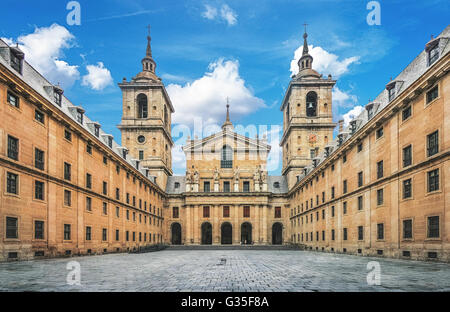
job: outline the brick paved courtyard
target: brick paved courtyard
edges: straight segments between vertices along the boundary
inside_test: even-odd
[[[115,254],[96,256],[8,263],[0,263],[0,291],[184,291],[274,291],[278,292],[325,291],[450,291],[450,265],[442,263],[422,262],[391,259],[359,257],[348,255],[338,255],[318,252],[290,251],[206,250],[165,250],[165,251],[142,254]],[[66,277],[69,271],[66,267],[69,261],[79,261],[81,268],[81,286],[66,284]],[[366,278],[368,272],[367,265],[371,261],[378,261],[381,269],[381,286],[368,286]]]

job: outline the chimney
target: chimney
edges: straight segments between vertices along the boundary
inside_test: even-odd
[[[338,125],[339,123],[339,133],[343,132],[344,124],[344,120],[340,119],[342,120],[339,120]]]

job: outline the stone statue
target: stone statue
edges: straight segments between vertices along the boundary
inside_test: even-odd
[[[234,172],[234,179],[235,181],[239,181],[240,171],[239,167],[236,167],[235,171]]]
[[[267,172],[265,171],[261,171],[261,183],[264,184],[267,182]]]
[[[192,177],[191,173],[189,169],[187,169],[186,172],[186,183],[190,184],[191,182],[192,184]]]
[[[194,170],[193,178],[193,182],[194,184],[198,184],[199,182],[199,174],[197,170]]]
[[[254,174],[254,181],[255,183],[259,183],[260,179],[260,174],[259,169],[257,169]]]
[[[218,182],[220,177],[220,174],[218,168],[216,167],[214,171],[213,177],[215,182]]]

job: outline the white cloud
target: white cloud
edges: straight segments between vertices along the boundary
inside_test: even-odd
[[[106,68],[102,62],[98,62],[97,65],[87,65],[86,68],[89,74],[83,76],[82,83],[83,86],[87,86],[97,91],[102,90],[109,85],[113,84],[113,80],[110,71]]]
[[[332,94],[333,98],[333,105],[337,107],[347,108],[349,107],[353,107],[356,102],[357,102],[357,98],[355,95],[351,95],[350,93],[342,91],[336,86],[333,90]]]
[[[221,7],[221,17],[225,20],[227,21],[228,25],[235,25],[237,22],[237,14],[226,4]]]
[[[217,14],[218,13],[216,8],[206,4],[205,7],[206,11],[203,12],[202,15],[204,17],[207,19],[212,20],[216,18]]]
[[[230,106],[231,118],[237,118],[251,113],[262,107],[266,107],[263,100],[254,96],[251,90],[245,86],[245,81],[239,76],[239,62],[235,61],[219,59],[209,65],[208,70],[202,77],[194,81],[183,86],[176,84],[172,84],[168,85],[167,89],[175,109],[174,122],[192,126],[195,118],[201,118],[203,125],[214,124],[223,124],[225,117],[225,108],[226,98],[229,97],[230,101]]]
[[[338,56],[332,53],[328,52],[319,46],[315,47],[313,45],[309,45],[309,53],[313,58],[313,68],[320,73],[326,76],[331,73],[334,78],[337,78],[347,72],[350,65],[354,63],[358,63],[360,57],[356,56],[350,57],[340,61]],[[299,69],[298,66],[298,61],[302,55],[303,49],[303,44],[294,53],[294,58],[291,62],[290,70],[292,75],[296,75]]]
[[[342,118],[340,118],[344,120],[344,126],[348,126],[351,120],[352,120],[360,115],[365,109],[363,106],[355,106],[354,108],[342,116]]]
[[[75,37],[64,27],[57,24],[53,24],[48,27],[35,28],[34,33],[18,37],[19,48],[25,53],[26,60],[38,71],[53,83],[55,84],[59,82],[65,88],[70,87],[79,77],[78,66],[69,64],[61,59],[64,57],[63,50],[72,47]],[[6,39],[7,44],[12,44],[13,39]]]
[[[209,20],[215,20],[217,19],[225,22],[230,26],[234,26],[237,22],[237,16],[236,12],[231,9],[227,4],[223,4],[220,8],[220,15],[219,14],[219,8],[206,4],[205,5],[205,11],[201,13],[203,17]]]

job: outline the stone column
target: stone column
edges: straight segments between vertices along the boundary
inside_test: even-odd
[[[260,215],[261,205],[255,205],[255,226],[254,224],[255,231],[253,240],[255,244],[260,244],[261,240],[260,233],[260,223],[261,225],[260,219]]]
[[[220,182],[216,181],[214,183],[214,192],[219,192],[219,183]]]
[[[185,235],[184,244],[188,245],[190,244],[190,240],[192,236],[191,233],[191,210],[189,205],[185,205],[184,209],[185,209],[186,226],[185,231]]]
[[[233,205],[234,207],[234,216],[233,235],[233,244],[240,244],[240,238],[241,240],[239,233],[240,233],[239,214],[239,205]],[[231,205],[230,208],[232,207]]]
[[[194,205],[193,214],[194,212],[193,221],[193,234],[194,244],[199,244],[200,242],[200,234],[202,233],[199,233],[199,207],[198,205]]]
[[[263,227],[262,225],[263,233],[263,244],[268,244],[267,237],[267,220],[268,208],[269,210],[268,205],[263,205]]]
[[[235,180],[234,185],[234,192],[239,192],[239,181]]]
[[[219,226],[219,206],[217,205],[213,205],[211,206],[213,218],[213,245],[217,245],[220,244],[219,235],[220,231]]]

